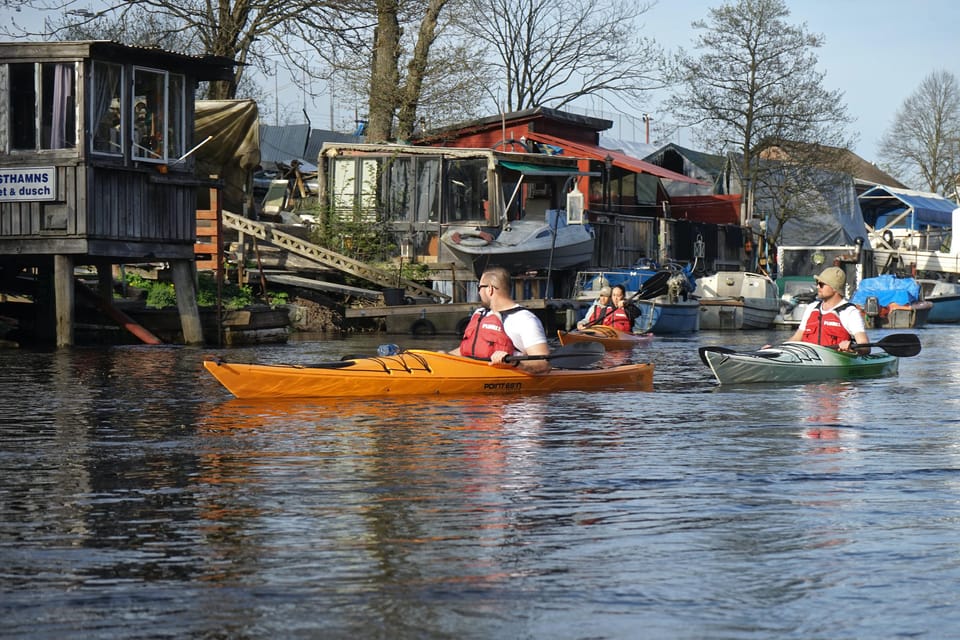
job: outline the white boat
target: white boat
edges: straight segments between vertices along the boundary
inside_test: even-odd
[[[737,271],[720,271],[711,275],[696,278],[697,285],[693,295],[699,299],[700,329],[713,330],[764,329],[771,327],[780,308],[780,299],[777,286],[769,277],[757,273]]]
[[[527,270],[552,268],[558,270],[567,269],[591,263],[594,247],[594,234],[587,224],[567,224],[564,212],[559,215],[548,215],[546,220],[515,220],[501,228],[466,227],[451,226],[441,236],[440,240],[463,263],[471,266],[478,275],[487,267],[498,266],[503,267],[514,273]]]

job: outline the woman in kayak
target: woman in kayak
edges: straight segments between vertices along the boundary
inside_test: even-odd
[[[543,326],[535,314],[515,302],[511,296],[511,281],[509,273],[504,268],[494,267],[483,272],[478,286],[482,307],[476,310],[470,319],[459,347],[451,351],[451,354],[490,360],[491,364],[501,364],[506,356],[545,356],[550,354]],[[548,359],[519,361],[514,364],[531,373],[545,373],[551,369]]]
[[[611,289],[607,286],[603,286],[600,290],[597,298],[588,310],[583,320],[579,321],[577,325],[577,329],[582,329],[599,324],[605,324],[605,320],[613,314],[614,308],[611,302]]]
[[[633,303],[626,300],[626,292],[623,285],[615,285],[612,289],[611,297],[613,308],[613,313],[608,316],[604,323],[620,331],[630,333],[632,331],[635,319],[639,316],[640,312],[638,308]]]
[[[827,346],[835,346],[841,351],[856,351],[863,354],[870,353],[870,347],[858,347],[856,343],[865,344],[869,342],[862,315],[857,307],[845,299],[843,294],[846,278],[844,271],[838,267],[827,267],[816,278],[818,301],[807,306],[797,331],[790,337],[789,341],[800,341]]]

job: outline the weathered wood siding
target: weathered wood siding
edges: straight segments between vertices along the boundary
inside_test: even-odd
[[[36,237],[44,239],[113,240],[122,242],[177,243],[193,244],[195,237],[196,181],[178,181],[147,171],[98,168],[71,165],[57,167],[57,200],[49,202],[0,202],[0,241]]]

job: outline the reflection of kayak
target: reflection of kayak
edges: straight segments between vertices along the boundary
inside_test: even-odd
[[[491,366],[488,362],[426,350],[409,350],[393,356],[372,357],[310,365],[265,365],[228,363],[218,359],[206,359],[203,366],[237,398],[322,397],[338,397],[459,394],[508,394],[573,390],[614,389],[652,390],[653,364],[630,364],[601,369],[552,369],[548,374],[531,374],[509,365]]]
[[[567,332],[558,331],[558,337],[562,346],[582,342],[597,342],[603,345],[607,351],[631,349],[636,346],[649,344],[653,337],[652,333],[641,334],[624,332],[609,326],[599,325]]]
[[[713,372],[721,384],[814,382],[834,379],[879,377],[897,374],[899,358],[887,353],[864,355],[853,354],[814,344],[798,342],[788,342],[778,346],[751,352],[737,352],[721,347],[702,346],[699,350],[701,359]]]

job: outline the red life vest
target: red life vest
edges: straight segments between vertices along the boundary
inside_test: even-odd
[[[604,324],[610,326],[620,331],[627,332],[631,332],[633,323],[632,319],[625,308],[617,308],[604,320]]]
[[[594,306],[592,312],[586,320],[588,324],[607,324],[607,321],[613,313],[613,308],[610,304],[602,306],[598,305]]]
[[[840,305],[828,311],[821,311],[822,302],[818,302],[807,321],[801,341],[826,346],[834,346],[845,340],[853,340],[853,336],[844,328],[840,320],[839,313],[844,309],[853,305],[848,302]]]
[[[484,308],[479,309],[472,315],[464,333],[460,348],[461,355],[480,359],[489,359],[495,351],[504,351],[511,355],[518,351],[504,329],[503,322],[508,315],[523,308],[518,306],[503,312],[492,312],[488,309]]]

